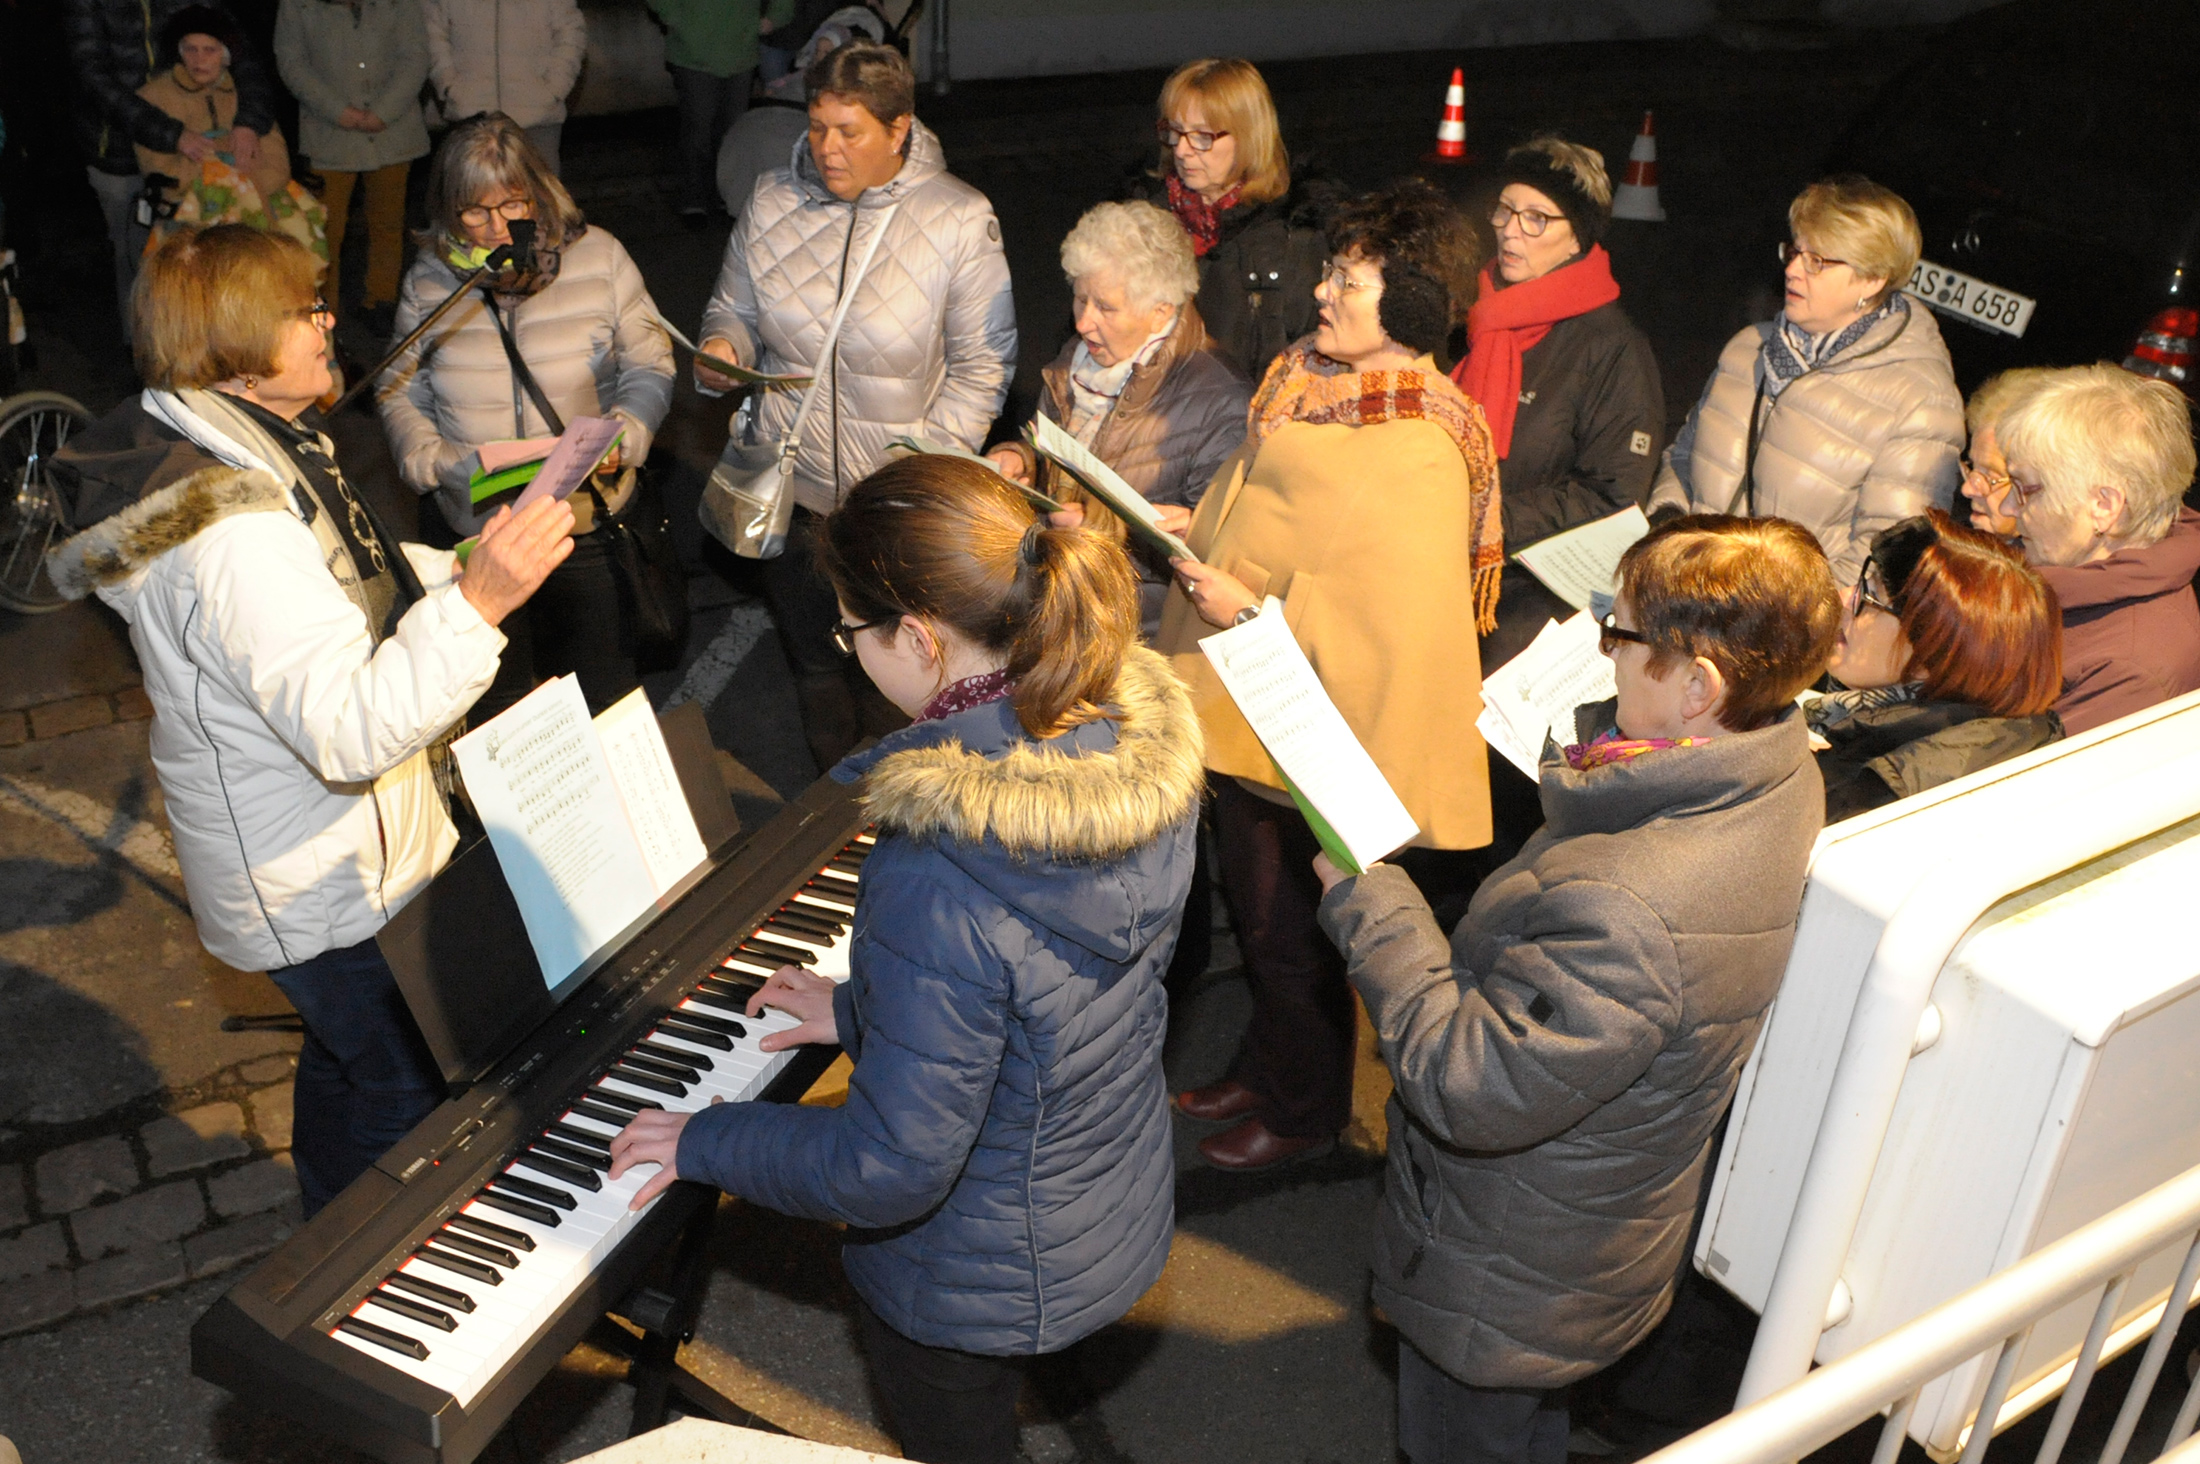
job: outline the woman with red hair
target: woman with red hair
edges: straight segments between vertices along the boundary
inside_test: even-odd
[[[1814,700],[1807,712],[1825,783],[1829,823],[1945,783],[2057,740],[2065,731],[2052,709],[2062,682],[2061,610],[2053,590],[2004,543],[1933,510],[1892,524],[1878,535],[1844,606],[1842,634],[1827,669],[1845,689]]]

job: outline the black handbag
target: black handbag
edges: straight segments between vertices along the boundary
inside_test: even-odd
[[[609,512],[591,477],[582,483],[594,507],[596,532],[604,534],[624,604],[629,608],[637,663],[644,672],[673,669],[684,651],[691,622],[685,575],[672,538],[668,518],[652,474],[636,468],[634,491],[618,515]],[[491,292],[483,290],[514,375],[552,432],[562,435],[565,425],[525,362]]]

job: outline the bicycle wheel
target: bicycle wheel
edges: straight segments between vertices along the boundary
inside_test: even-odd
[[[45,613],[65,603],[48,578],[44,562],[47,551],[68,535],[67,515],[51,476],[51,459],[74,434],[91,423],[91,416],[81,404],[57,392],[30,392],[0,402],[0,607],[24,613]]]

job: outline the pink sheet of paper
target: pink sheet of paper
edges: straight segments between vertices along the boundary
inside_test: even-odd
[[[553,450],[559,439],[553,435],[534,438],[499,441],[484,444],[477,450],[483,475],[494,474],[516,465],[544,458]]]
[[[537,474],[513,505],[515,513],[542,497],[567,498],[595,468],[621,434],[624,425],[619,419],[604,417],[578,417],[571,421]]]

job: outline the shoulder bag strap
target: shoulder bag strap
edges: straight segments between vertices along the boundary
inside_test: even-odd
[[[1741,481],[1736,495],[1726,511],[1730,514],[1738,513],[1751,518],[1756,518],[1756,494],[1754,478],[1754,464],[1760,444],[1762,419],[1765,415],[1766,389],[1760,378],[1751,408],[1747,431]]]
[[[795,418],[781,444],[781,460],[789,460],[798,449],[802,431],[820,390],[827,378],[834,350],[846,316],[900,205],[898,200],[882,211],[878,224],[853,277],[841,294],[814,366],[811,384],[804,394]]]
[[[524,390],[554,435],[563,435],[565,424],[522,357],[511,329],[498,307],[493,293],[485,287],[483,293],[515,378]]]

